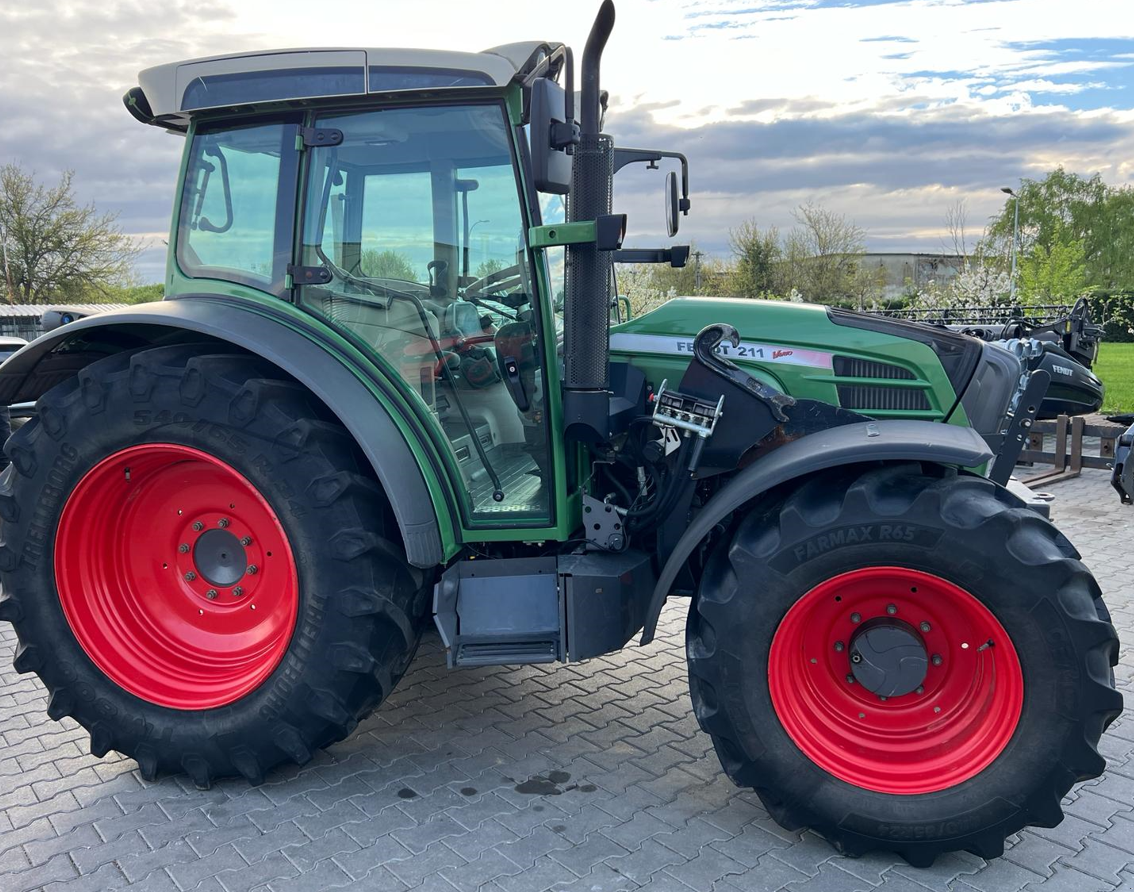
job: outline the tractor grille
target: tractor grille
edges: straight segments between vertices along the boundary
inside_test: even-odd
[[[915,380],[915,374],[897,365],[875,361],[836,355],[833,361],[833,368],[835,376],[844,377],[873,378],[895,380]]]
[[[906,387],[894,387],[882,385],[838,385],[837,390],[840,406],[850,409],[871,410],[929,411],[931,406],[924,392],[918,389]]]

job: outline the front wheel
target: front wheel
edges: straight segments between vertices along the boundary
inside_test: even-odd
[[[773,817],[788,828],[812,827],[849,855],[883,849],[896,851],[915,864],[929,864],[940,853],[964,849],[988,858],[1001,854],[1005,837],[1029,824],[1052,826],[1061,820],[1060,800],[1074,782],[1100,775],[1105,763],[1095,747],[1105,727],[1122,709],[1111,671],[1119,646],[1093,578],[1062,534],[1004,490],[981,478],[913,464],[821,474],[741,520],[730,543],[710,560],[691,611],[687,640],[693,708],[732,780],[755,789]]]

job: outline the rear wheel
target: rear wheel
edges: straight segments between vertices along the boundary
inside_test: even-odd
[[[733,781],[756,790],[774,818],[789,828],[811,826],[848,854],[894,849],[915,864],[928,864],[942,852],[965,849],[990,858],[1003,851],[1003,838],[1029,824],[1052,826],[1062,818],[1060,799],[1075,781],[1097,776],[1105,766],[1095,747],[1103,729],[1122,709],[1110,669],[1117,658],[1117,640],[1093,578],[1059,531],[1000,488],[981,478],[907,465],[820,475],[741,521],[731,542],[711,559],[692,609],[688,630],[691,693],[696,714]]]
[[[39,400],[39,418],[13,435],[5,450],[13,463],[0,480],[0,517],[3,521],[1,618],[12,620],[19,635],[16,669],[37,672],[50,692],[50,717],[72,716],[90,731],[93,754],[115,749],[136,759],[144,776],[184,771],[199,785],[236,773],[258,783],[271,767],[285,760],[305,763],[316,749],[350,734],[360,718],[386,696],[409,664],[425,620],[424,580],[407,566],[400,548],[384,534],[388,510],[379,488],[363,473],[353,442],[301,386],[278,379],[255,358],[179,346],[152,349],[95,363]]]

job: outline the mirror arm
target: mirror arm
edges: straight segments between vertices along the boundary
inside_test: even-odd
[[[553,122],[550,135],[551,147],[557,150],[564,148],[569,155],[574,153],[574,146],[580,142],[580,129],[575,119],[574,62],[572,49],[565,45],[560,45],[535,67],[524,80],[525,94],[536,79],[540,77],[550,77],[554,80],[558,80],[559,73],[564,75],[564,85],[565,121],[561,123]],[[530,110],[525,119],[530,123]]]
[[[689,167],[687,158],[683,153],[663,150],[625,148],[620,147],[614,147],[614,169],[615,175],[623,167],[633,163],[646,163],[650,169],[656,169],[658,161],[664,158],[671,158],[676,159],[681,163],[682,178],[682,195],[680,199],[679,208],[683,215],[688,215],[691,204],[689,197]]]
[[[666,263],[675,268],[682,268],[686,266],[690,252],[690,245],[676,245],[669,248],[641,249],[621,249],[613,252],[614,263],[637,264],[651,264]]]

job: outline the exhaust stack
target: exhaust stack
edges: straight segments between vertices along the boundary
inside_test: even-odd
[[[569,438],[591,443],[605,442],[609,435],[609,331],[613,253],[599,250],[594,243],[567,247],[564,406],[566,429]],[[589,221],[611,212],[613,175],[613,142],[600,132],[600,59],[615,22],[615,9],[612,0],[604,0],[597,14],[582,56],[581,81],[580,142],[575,149],[568,212],[569,221]]]

